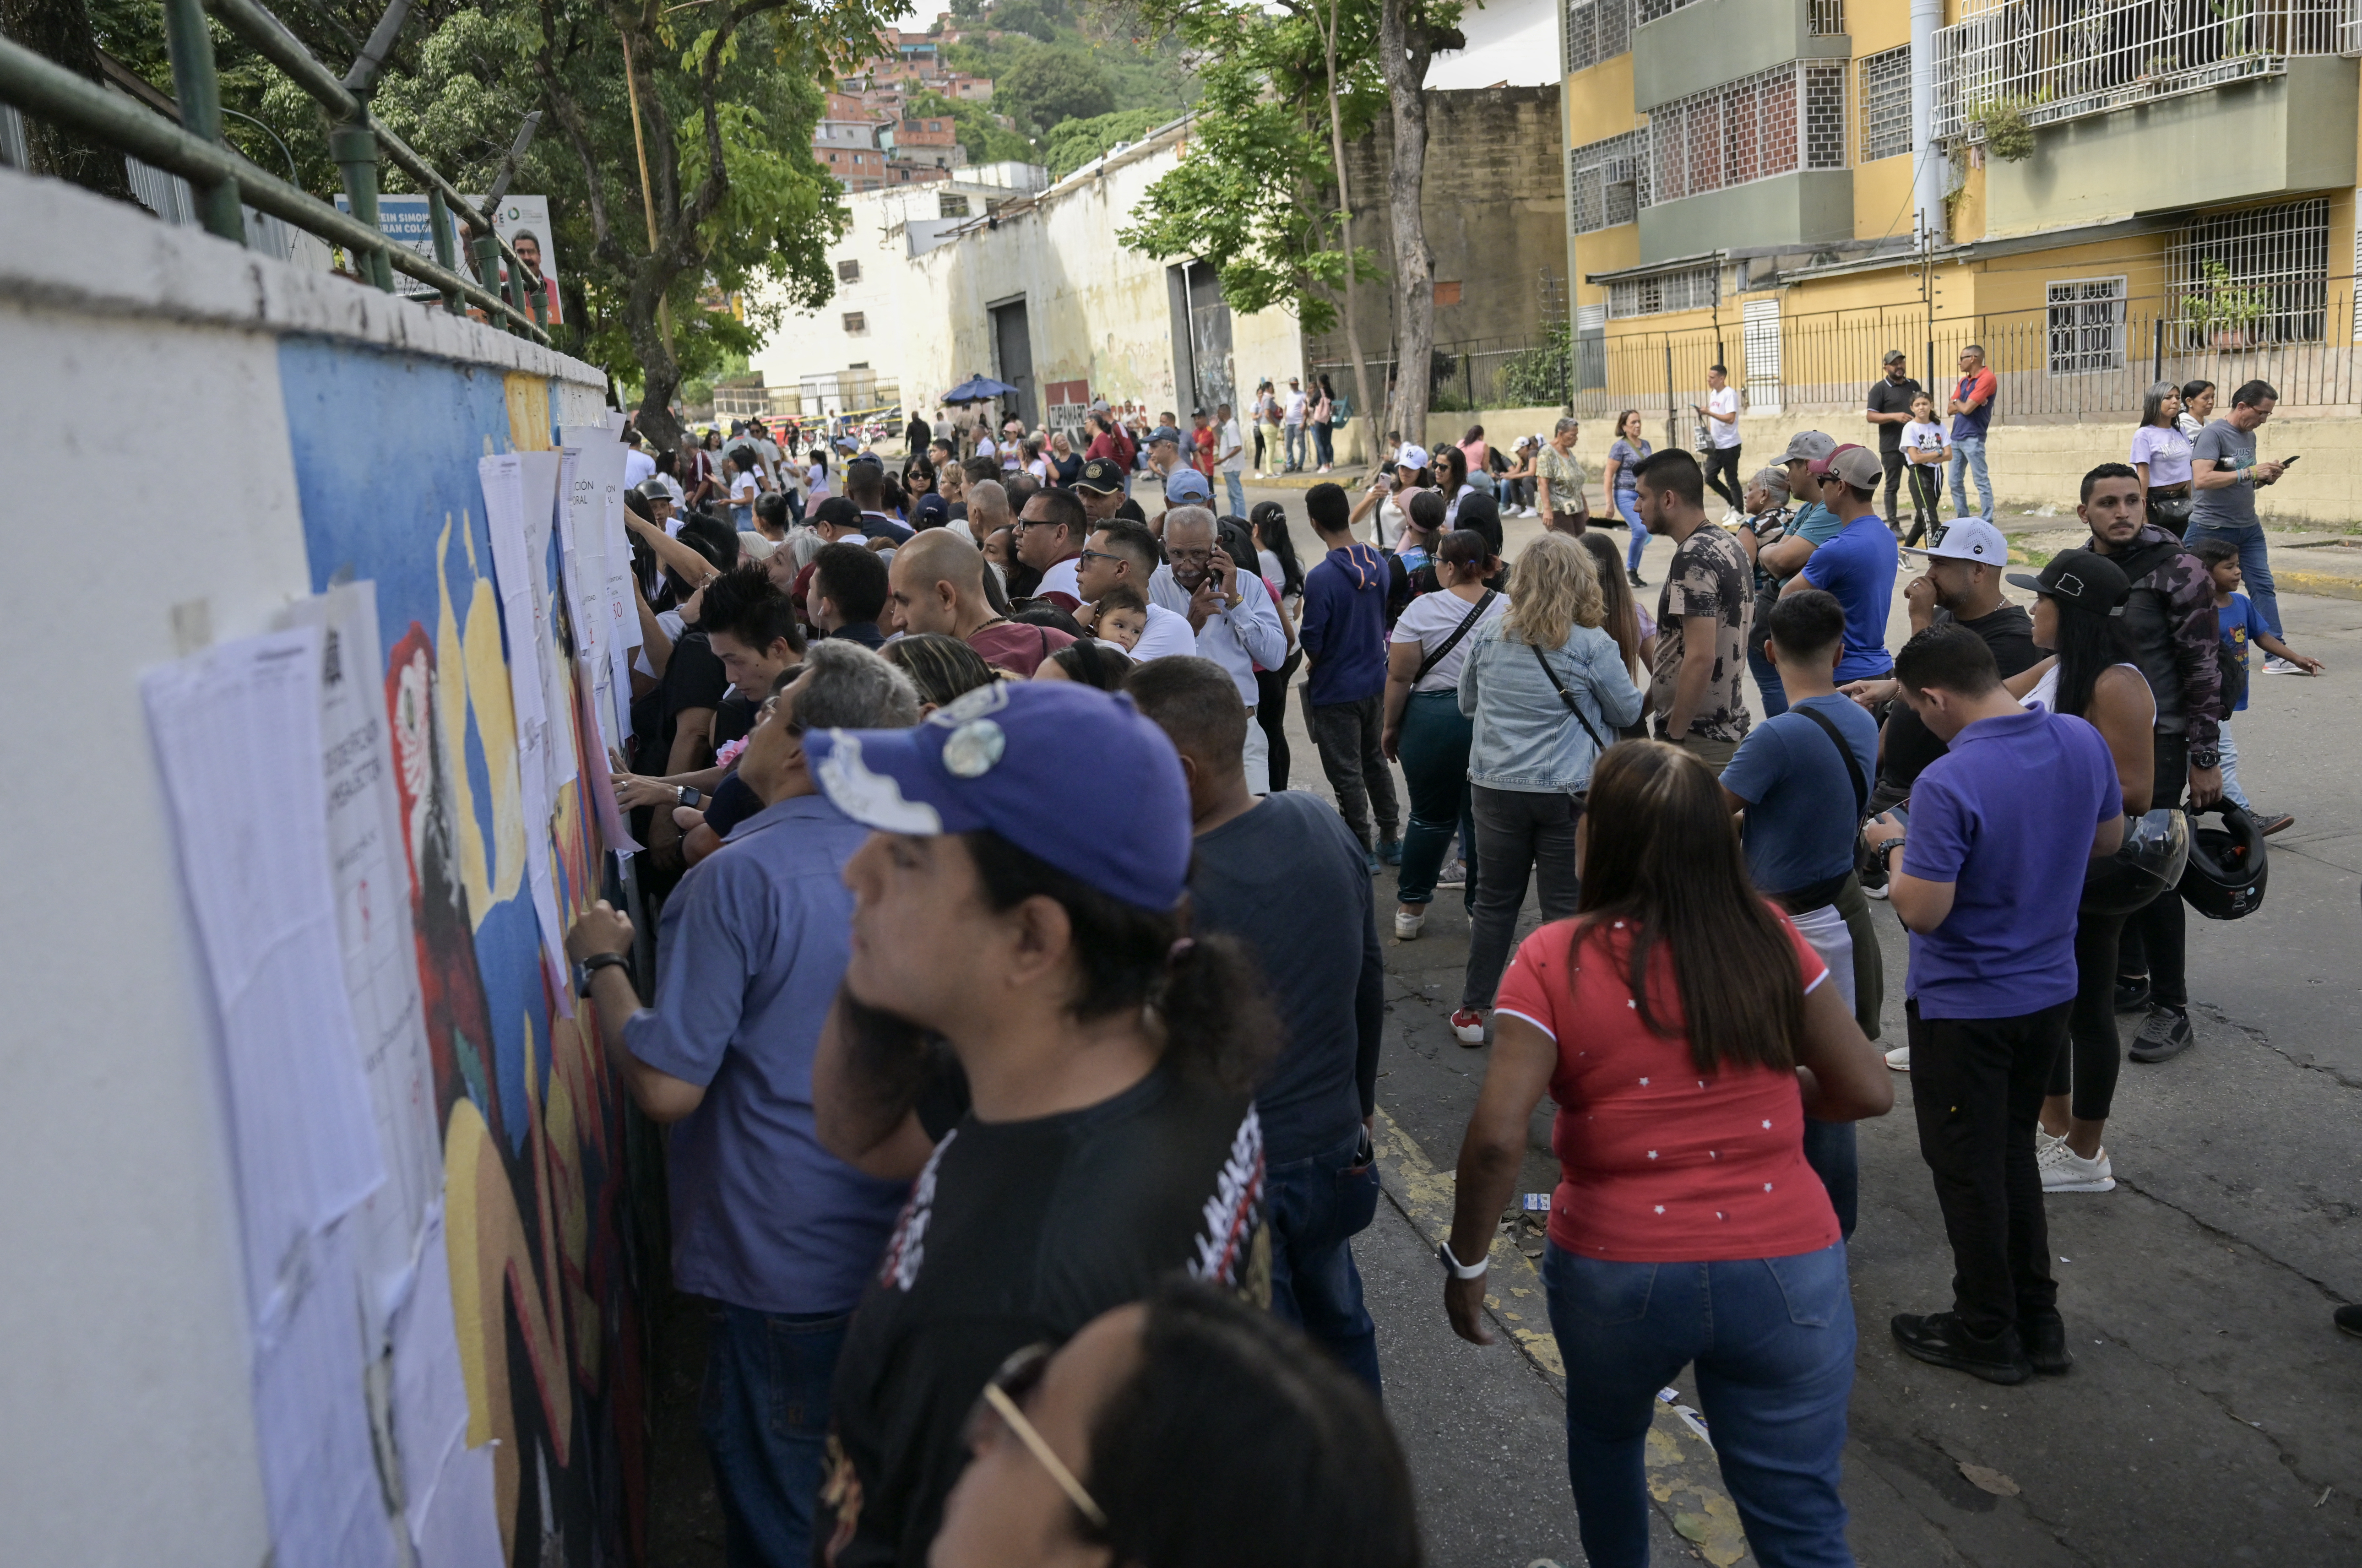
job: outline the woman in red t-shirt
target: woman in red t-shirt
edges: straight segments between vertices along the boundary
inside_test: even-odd
[[[1843,1245],[1829,1198],[1803,1154],[1804,1118],[1845,1121],[1885,1113],[1893,1099],[1889,1077],[1813,949],[1750,886],[1738,835],[1712,773],[1691,755],[1661,742],[1615,745],[1595,767],[1575,847],[1582,884],[1576,917],[1543,926],[1521,945],[1497,996],[1495,1052],[1459,1159],[1455,1225],[1444,1253],[1447,1312],[1462,1338],[1487,1344],[1482,1274],[1525,1152],[1531,1112],[1546,1091],[1559,1108],[1551,1138],[1562,1176],[1552,1197],[1544,1276],[1552,1327],[1566,1366],[1570,1466],[1584,1546],[1593,1564],[1644,1564],[1649,1553],[1643,1451],[1656,1394],[1691,1362],[1719,1463],[1755,1554],[1766,1565],[1849,1562],[1838,1485],[1856,1340]]]

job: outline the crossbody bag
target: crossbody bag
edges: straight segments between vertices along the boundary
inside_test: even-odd
[[[1870,784],[1853,752],[1833,722],[1818,711],[1802,707],[1790,709],[1816,724],[1835,746],[1844,763],[1855,796],[1858,843],[1855,858],[1860,859],[1860,824],[1868,812]],[[1850,871],[1829,879],[1780,895],[1778,900],[1790,914],[1799,914],[1833,904]]]
[[[1419,682],[1472,631],[1498,595],[1495,591],[1487,590],[1446,640],[1424,657],[1408,684],[1415,690]]]
[[[1576,719],[1597,750],[1604,752],[1607,745],[1582,711],[1575,698],[1549,664],[1543,651],[1538,646],[1528,644],[1529,647],[1563,704]]]

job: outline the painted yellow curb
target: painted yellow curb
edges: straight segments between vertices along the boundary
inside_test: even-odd
[[[1674,1527],[1715,1568],[1727,1568],[1747,1558],[1746,1542],[1735,1506],[1722,1489],[1715,1452],[1668,1406],[1657,1404],[1646,1441],[1645,1463],[1650,1492]],[[1454,1173],[1436,1168],[1418,1143],[1382,1110],[1375,1114],[1374,1139],[1384,1190],[1430,1247],[1445,1239],[1452,1224],[1455,1192]],[[1544,1287],[1537,1269],[1508,1236],[1496,1236],[1491,1250],[1493,1288],[1485,1302],[1502,1331],[1541,1370],[1562,1384],[1565,1375],[1562,1354],[1549,1327]]]
[[[2362,578],[2323,572],[2276,568],[2274,575],[2279,591],[2296,591],[2313,595],[2348,600],[2362,600]]]

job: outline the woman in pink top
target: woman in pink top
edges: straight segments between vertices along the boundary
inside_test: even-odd
[[[1483,1273],[1525,1152],[1531,1113],[1546,1091],[1559,1107],[1551,1138],[1562,1177],[1552,1197],[1544,1276],[1551,1324],[1566,1366],[1570,1471],[1583,1545],[1595,1568],[1646,1564],[1650,1510],[1642,1460],[1656,1393],[1691,1363],[1720,1466],[1755,1556],[1770,1568],[1851,1563],[1838,1480],[1856,1345],[1843,1243],[1830,1201],[1803,1152],[1805,1116],[1845,1121],[1885,1113],[1892,1084],[1812,948],[1750,886],[1738,835],[1712,773],[1681,748],[1645,740],[1614,745],[1595,770],[1574,850],[1582,883],[1576,917],[1543,926],[1522,944],[1498,994],[1493,1058],[1459,1158],[1455,1225],[1444,1252],[1447,1312],[1462,1338],[1486,1344]]]

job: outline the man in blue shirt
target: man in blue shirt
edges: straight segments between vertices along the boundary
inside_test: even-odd
[[[1189,884],[1197,931],[1232,934],[1253,954],[1270,986],[1286,1044],[1257,1087],[1256,1110],[1263,1129],[1274,1312],[1297,1324],[1376,1392],[1381,1383],[1375,1337],[1350,1242],[1374,1219],[1379,1187],[1369,1135],[1384,1020],[1384,962],[1361,845],[1331,806],[1308,792],[1284,790],[1258,800],[1246,777],[1244,745],[1253,727],[1233,681],[1209,659],[1185,657],[1156,659],[1135,671],[1125,688],[1145,714],[1171,737],[1187,778],[1194,845]]]
[[[1350,502],[1341,486],[1323,482],[1306,492],[1306,511],[1328,554],[1306,574],[1299,639],[1309,669],[1305,689],[1308,718],[1328,778],[1346,823],[1368,850],[1368,869],[1400,862],[1399,815],[1392,778],[1380,744],[1387,657],[1386,603],[1390,573],[1377,550],[1352,538]]]
[[[1877,767],[1878,724],[1862,707],[1837,690],[1831,676],[1842,646],[1847,617],[1838,601],[1826,591],[1805,591],[1776,601],[1764,629],[1764,650],[1778,670],[1788,710],[1752,727],[1720,777],[1727,805],[1744,813],[1743,838],[1750,876],[1758,889],[1782,905],[1797,929],[1819,953],[1858,1018],[1867,1006],[1871,1032],[1882,999],[1882,970],[1866,900],[1854,883],[1855,842]],[[1858,1160],[1852,1123],[1806,1121],[1806,1158],[1827,1187],[1843,1233],[1849,1238],[1857,1217]],[[1848,905],[1859,910],[1860,930],[1849,917]]]
[[[584,971],[611,1063],[644,1111],[672,1128],[668,1176],[676,1284],[715,1303],[703,1390],[703,1429],[734,1563],[801,1568],[811,1560],[811,1535],[829,1423],[829,1389],[845,1331],[907,1195],[908,1184],[869,1177],[822,1149],[815,1132],[811,1073],[818,1038],[847,963],[853,899],[841,875],[869,834],[819,794],[802,749],[806,727],[904,727],[918,720],[918,696],[901,672],[847,640],[814,645],[800,677],[768,703],[739,759],[738,774],[765,803],[709,857],[690,869],[665,905],[658,930],[656,1006],[643,1009],[628,970],[632,924],[602,900],[568,932],[568,951]]]
[[[1840,524],[1836,533],[1814,547],[1801,569],[1783,587],[1783,595],[1816,589],[1834,594],[1845,610],[1844,650],[1837,664],[1836,678],[1840,682],[1878,678],[1892,672],[1893,660],[1882,646],[1898,564],[1897,543],[1875,513],[1874,501],[1882,469],[1877,456],[1864,447],[1840,447],[1825,463],[1827,482],[1823,489]]]
[[[2035,1132],[2052,1066],[2068,1040],[2068,1018],[2078,984],[2073,947],[2085,861],[2114,854],[2124,837],[2122,793],[2112,756],[2098,732],[2081,719],[2024,708],[2003,688],[1992,650],[1972,630],[1947,624],[1915,634],[1895,663],[1904,699],[1949,750],[1923,769],[1915,785],[1907,825],[1882,817],[1867,834],[1890,872],[1890,902],[1910,933],[1908,1027],[1917,1129],[1955,1254],[1953,1310],[1893,1318],[1892,1332],[1914,1357],[2005,1385],[2071,1367],[2050,1269]]]

